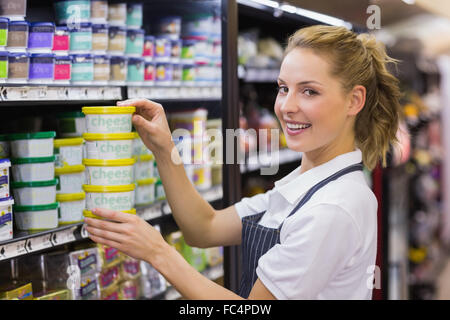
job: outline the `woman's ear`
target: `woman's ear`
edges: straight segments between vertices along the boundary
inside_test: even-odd
[[[349,94],[349,102],[348,115],[351,116],[355,116],[361,111],[365,104],[366,98],[366,89],[364,86],[360,85],[356,85],[351,91]]]

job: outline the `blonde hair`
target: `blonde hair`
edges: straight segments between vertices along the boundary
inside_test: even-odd
[[[382,165],[386,167],[386,155],[389,150],[391,143],[398,143],[396,136],[401,113],[399,81],[387,69],[386,64],[398,61],[387,56],[384,45],[368,34],[357,34],[343,27],[317,25],[300,29],[290,37],[283,56],[285,56],[292,50],[296,48],[308,48],[320,55],[324,55],[331,63],[332,68],[331,73],[341,80],[342,86],[347,92],[357,85],[363,85],[366,89],[366,99],[364,107],[356,116],[354,129],[356,145],[362,152],[364,165],[370,170],[374,168],[381,158]]]

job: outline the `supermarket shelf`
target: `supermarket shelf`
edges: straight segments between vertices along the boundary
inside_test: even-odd
[[[256,171],[265,168],[269,168],[271,165],[274,166],[277,164],[280,165],[291,163],[301,160],[302,154],[289,149],[282,149],[277,153],[272,153],[258,154],[252,155],[246,159],[245,164],[241,164],[240,168],[241,174]],[[272,161],[272,157],[278,158],[278,162],[274,163]]]
[[[241,65],[238,68],[238,78],[246,82],[269,83],[276,83],[279,73],[279,68],[247,68]]]

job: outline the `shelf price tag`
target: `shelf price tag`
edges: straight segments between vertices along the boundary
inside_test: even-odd
[[[84,238],[88,238],[88,233],[86,229],[86,224],[83,224],[81,228],[81,237]]]
[[[2,260],[18,256],[24,254],[28,253],[27,252],[25,248],[26,240],[21,240],[23,241],[19,241],[0,246],[0,260]]]
[[[51,236],[51,234],[45,234],[45,235],[33,238],[26,240],[25,248],[28,253],[48,248],[52,247],[52,244],[50,240]]]
[[[77,227],[73,227],[71,228],[62,230],[51,234],[51,241],[54,246],[59,245],[66,243],[71,242],[76,240],[74,233]]]

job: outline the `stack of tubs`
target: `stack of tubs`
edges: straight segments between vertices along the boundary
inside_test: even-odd
[[[9,143],[6,135],[0,135],[0,241],[8,240],[13,237],[12,212],[12,207],[14,203],[13,198],[10,193],[10,185],[9,170],[11,163],[9,159],[10,155],[9,149]]]
[[[86,194],[86,209],[83,216],[89,217],[100,218],[92,213],[93,208],[103,208],[133,214],[137,214],[134,207],[135,201],[134,166],[135,161],[132,157],[132,147],[135,134],[132,130],[131,118],[136,108],[132,106],[120,107],[83,107],[82,111],[86,117],[86,133],[82,134],[86,142],[86,153],[82,163],[86,166],[86,174],[87,184],[82,186]]]
[[[8,139],[10,142],[11,151],[12,175],[14,180],[11,184],[15,202],[14,208],[16,225],[19,230],[26,230],[30,231],[56,228],[58,225],[58,209],[59,205],[56,199],[56,192],[58,181],[55,177],[55,157],[53,147],[53,143],[56,133],[52,131],[50,132],[22,133],[9,135]]]

